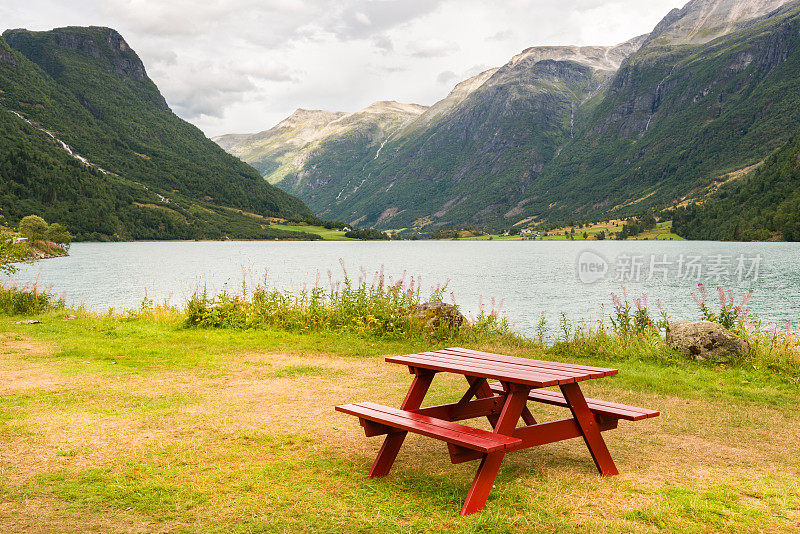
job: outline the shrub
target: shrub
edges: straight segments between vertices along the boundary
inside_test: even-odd
[[[19,224],[19,232],[32,241],[41,240],[45,238],[45,235],[48,229],[48,225],[44,219],[35,215],[28,215],[21,220]]]
[[[657,301],[657,314],[653,314],[648,307],[648,298],[644,295],[630,301],[624,287],[621,296],[612,293],[613,311],[608,317],[609,325],[604,320],[575,327],[562,315],[558,338],[549,351],[562,354],[613,359],[637,359],[656,360],[667,363],[686,359],[668,347],[663,336],[671,318]],[[751,290],[738,303],[732,292],[718,288],[719,310],[713,312],[708,300],[708,292],[703,284],[699,284],[699,292],[691,295],[699,307],[700,319],[716,322],[748,341],[752,350],[747,357],[733,361],[729,365],[764,369],[791,377],[795,380],[800,377],[800,345],[790,322],[782,327],[772,324],[764,325],[761,320],[746,307],[752,295]],[[537,330],[540,340],[546,329],[543,317]]]
[[[52,223],[47,229],[45,233],[45,238],[50,241],[59,245],[68,246],[72,240],[72,236],[68,230],[62,225],[58,223]]]
[[[0,314],[11,316],[22,315],[34,315],[58,309],[64,309],[64,304],[63,299],[57,298],[50,293],[39,289],[37,285],[20,287],[13,285],[0,282]]]
[[[494,312],[487,314],[483,312],[470,324],[455,328],[445,325],[439,328],[424,330],[412,318],[412,312],[422,302],[420,280],[412,278],[406,280],[406,272],[396,281],[384,275],[383,268],[374,274],[371,282],[367,282],[367,274],[362,268],[358,281],[354,284],[348,276],[344,263],[340,260],[344,274],[343,280],[335,281],[329,270],[327,287],[321,287],[318,279],[313,288],[296,292],[284,291],[269,287],[265,281],[250,291],[243,287],[241,294],[224,293],[210,297],[206,290],[194,294],[186,304],[183,326],[188,327],[215,328],[252,328],[271,327],[295,331],[349,331],[382,338],[404,339],[422,337],[440,340],[460,338],[467,340],[485,339],[491,337],[521,337],[514,333],[507,320]],[[441,302],[447,284],[432,289],[427,301]]]

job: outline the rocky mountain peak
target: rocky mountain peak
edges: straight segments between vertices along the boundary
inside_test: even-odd
[[[346,114],[342,112],[335,112],[323,110],[317,110],[298,108],[289,116],[276,125],[276,128],[295,128],[305,126],[311,126],[320,127]]]
[[[423,105],[402,103],[395,101],[378,101],[355,113],[376,113],[383,114],[387,113],[394,114],[400,114],[419,115],[425,111],[428,107]]]
[[[569,61],[581,64],[597,70],[614,71],[618,70],[622,62],[632,53],[637,50],[645,40],[646,36],[641,36],[615,46],[549,46],[531,47],[517,55],[506,65],[512,67],[524,61],[537,62],[548,60],[557,61]]]
[[[420,117],[414,127],[424,126],[447,113],[464,101],[467,97],[478,89],[497,72],[500,68],[493,68],[480,73],[457,84],[446,97],[428,108]]]
[[[673,9],[656,27],[649,37],[647,42],[657,45],[697,45],[705,43],[734,31],[740,24],[765,15],[792,1],[790,0],[692,0],[681,9]]]
[[[138,80],[145,80],[146,72],[142,61],[117,31],[111,28],[103,27],[64,27],[46,31],[36,32],[23,29],[6,30],[3,35],[12,47],[19,49],[25,49],[30,53],[35,53],[43,47],[59,47],[84,53],[96,59],[105,60],[113,72]]]

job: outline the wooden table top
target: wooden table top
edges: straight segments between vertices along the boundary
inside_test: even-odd
[[[613,375],[619,372],[615,369],[594,367],[509,356],[455,347],[438,350],[385,358],[387,362],[394,363],[441,372],[449,372],[519,384],[527,385],[538,388],[565,384]]]

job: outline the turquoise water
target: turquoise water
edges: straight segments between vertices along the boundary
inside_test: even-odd
[[[69,304],[83,304],[96,310],[136,308],[143,298],[180,305],[197,289],[240,291],[244,279],[249,285],[267,279],[270,284],[295,291],[315,285],[318,273],[321,286],[327,286],[329,268],[335,280],[342,278],[341,257],[352,279],[358,280],[362,266],[369,280],[383,264],[387,276],[421,278],[425,290],[449,280],[447,301],[451,291],[464,312],[476,314],[481,300],[489,310],[494,296],[496,307],[503,299],[503,310],[519,331],[531,335],[543,313],[551,328],[557,326],[562,311],[571,321],[597,320],[608,313],[612,292],[620,292],[623,284],[631,298],[646,294],[652,308],[658,299],[673,318],[697,318],[696,306],[691,296],[700,281],[710,287],[709,303],[717,305],[716,286],[732,290],[738,299],[752,288],[750,308],[765,319],[784,325],[788,319],[796,324],[800,318],[800,245],[792,243],[752,243],[616,241],[596,242],[521,241],[308,242],[181,242],[75,243],[68,256],[25,265],[12,279],[20,284],[36,282],[63,296]]]

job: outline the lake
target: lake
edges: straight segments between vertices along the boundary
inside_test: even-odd
[[[466,314],[476,313],[482,300],[487,309],[503,300],[503,310],[520,332],[532,336],[543,313],[551,329],[557,327],[562,311],[570,321],[597,320],[611,310],[611,292],[619,293],[623,285],[631,297],[647,296],[652,308],[658,299],[673,318],[698,318],[697,307],[690,295],[701,281],[710,288],[709,304],[718,309],[717,285],[733,291],[738,301],[751,288],[754,292],[749,307],[764,319],[784,326],[787,320],[796,324],[800,313],[800,243],[734,243],[671,241],[407,241],[385,242],[226,242],[75,243],[68,256],[24,265],[12,278],[16,283],[37,283],[64,297],[68,304],[83,304],[95,310],[137,308],[145,297],[159,303],[181,304],[200,287],[212,292],[241,290],[243,280],[250,286],[265,279],[272,285],[297,291],[314,285],[319,272],[320,283],[327,288],[329,268],[335,280],[342,278],[341,257],[352,279],[357,280],[362,266],[370,278],[383,265],[387,275],[421,278],[425,290],[448,281],[448,289]]]

